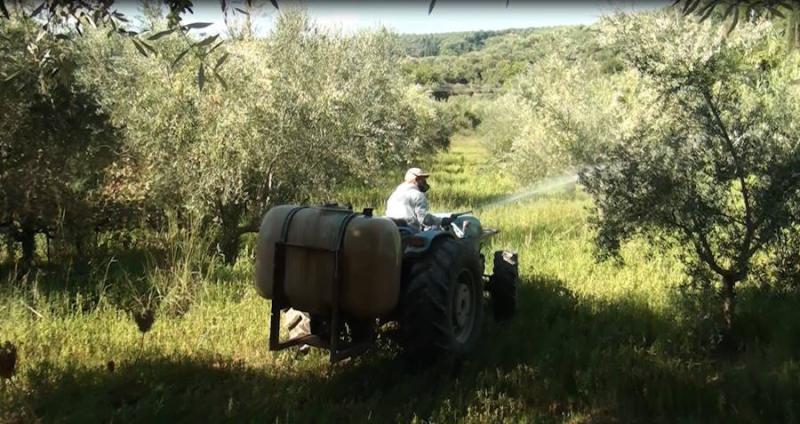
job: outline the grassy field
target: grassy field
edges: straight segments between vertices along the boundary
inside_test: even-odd
[[[510,179],[488,166],[487,155],[473,137],[455,139],[451,149],[432,160],[431,203],[436,210],[474,210],[486,225],[502,230],[487,249],[514,248],[521,254],[520,314],[508,325],[486,321],[480,345],[454,375],[433,370],[409,374],[388,342],[360,358],[329,367],[323,351],[302,357],[289,350],[275,354],[267,351],[268,302],[258,297],[252,287],[251,254],[245,255],[233,268],[221,265],[191,246],[202,245],[202,236],[181,233],[164,239],[163,259],[135,252],[95,263],[93,268],[68,279],[83,282],[66,288],[48,281],[62,279],[64,269],[53,269],[24,284],[3,283],[0,289],[0,341],[11,340],[18,348],[17,376],[0,382],[0,421],[91,422],[101,421],[366,422],[800,422],[800,318],[797,295],[743,286],[739,312],[741,353],[723,358],[714,353],[717,300],[705,300],[682,285],[682,271],[677,259],[635,242],[624,249],[625,265],[595,262],[586,216],[592,203],[578,190],[560,190],[512,203],[497,202],[518,189]],[[400,177],[392,174],[368,190],[344,191],[339,200],[357,208],[381,205]],[[140,302],[159,300],[153,328],[143,336],[129,313],[136,292]],[[148,286],[157,286],[159,295],[145,296]],[[152,265],[156,262],[170,264],[160,270]]]

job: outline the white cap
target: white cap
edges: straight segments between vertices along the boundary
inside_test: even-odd
[[[419,168],[411,168],[409,169],[408,169],[405,175],[404,181],[409,182],[413,181],[416,177],[428,177],[430,174],[426,172]]]

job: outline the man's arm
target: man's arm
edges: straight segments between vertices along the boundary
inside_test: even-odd
[[[429,212],[428,204],[426,196],[422,193],[420,193],[415,209],[415,213],[419,221],[425,226],[432,226],[441,224],[441,218],[435,216],[430,213]]]

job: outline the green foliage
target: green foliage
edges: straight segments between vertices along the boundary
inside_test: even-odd
[[[0,284],[0,328],[20,353],[15,376],[0,388],[0,421],[276,421],[410,421],[791,422],[799,415],[797,273],[798,152],[797,57],[787,53],[773,26],[744,24],[726,40],[724,27],[661,15],[615,18],[596,26],[475,37],[441,45],[429,40],[428,50],[451,54],[404,62],[407,70],[425,62],[437,80],[506,84],[502,96],[451,97],[448,102],[434,102],[400,75],[396,37],[382,32],[348,36],[318,33],[304,15],[289,12],[265,41],[240,37],[216,49],[186,49],[204,41],[182,31],[168,32],[138,47],[128,39],[94,31],[70,45],[44,35],[41,41],[69,72],[50,75],[46,57],[9,42],[0,51],[0,75],[23,75],[2,88],[0,129],[26,136],[35,123],[51,144],[71,143],[89,150],[105,138],[114,155],[92,155],[73,147],[58,150],[70,165],[52,170],[52,162],[2,162],[0,189],[19,190],[6,176],[47,177],[46,201],[36,197],[24,207],[50,219],[50,205],[63,212],[79,203],[76,228],[94,228],[99,221],[117,231],[99,234],[105,258],[84,272],[70,267],[40,267],[24,285]],[[265,344],[268,305],[252,291],[252,251],[239,249],[239,233],[252,229],[262,211],[276,202],[339,200],[361,207],[381,206],[409,163],[419,161],[432,170],[430,200],[436,210],[475,210],[487,226],[501,229],[488,250],[512,247],[520,252],[522,278],[519,319],[502,326],[487,322],[483,342],[454,378],[443,378],[435,371],[408,376],[387,340],[366,356],[331,370],[321,352],[295,359],[292,351],[268,355]],[[707,251],[727,277],[747,278],[737,295],[739,355],[720,361],[710,354],[723,333],[710,281],[718,277]],[[595,166],[583,175],[591,199],[578,189],[566,194],[526,196],[538,201],[514,203],[529,191],[510,196],[516,180],[525,183],[587,165]],[[47,119],[73,107],[82,114],[66,114],[84,140],[52,133],[28,104],[42,103]],[[627,265],[595,261],[596,236]],[[0,131],[0,146],[27,154],[26,145]],[[431,157],[457,131],[463,132],[448,152]],[[482,142],[462,135],[477,127]],[[3,266],[3,277],[13,281],[16,270]],[[22,23],[1,21],[2,32]],[[594,227],[585,223],[599,205]],[[152,35],[169,27],[157,21]]]
[[[731,335],[736,283],[750,279],[765,285],[791,285],[798,266],[796,238],[792,236],[798,217],[797,176],[794,171],[800,159],[797,136],[797,56],[782,43],[780,22],[761,21],[740,23],[738,32],[730,33],[719,19],[698,22],[671,11],[652,14],[620,15],[599,23],[598,52],[609,52],[617,62],[610,72],[599,56],[572,56],[557,48],[508,85],[508,91],[485,108],[480,129],[485,144],[500,158],[502,166],[523,182],[533,182],[550,175],[584,169],[582,181],[594,199],[597,215],[593,218],[602,255],[616,255],[624,241],[642,236],[655,243],[682,251],[687,275],[695,284],[706,287],[722,282],[723,312],[727,335]]]
[[[583,174],[582,181],[595,200],[599,213],[596,219],[599,246],[612,254],[618,250],[621,242],[637,235],[644,235],[654,242],[683,249],[690,277],[703,283],[722,282],[725,318],[730,328],[733,310],[734,285],[748,277],[756,259],[773,249],[783,233],[790,230],[798,218],[800,179],[795,171],[800,163],[800,139],[798,135],[797,87],[790,82],[797,78],[797,56],[786,54],[774,29],[769,23],[747,24],[726,39],[712,23],[699,24],[678,18],[673,13],[633,17],[620,16],[607,22],[607,35],[613,40],[627,46],[625,60],[642,75],[642,84],[657,93],[660,113],[640,122],[629,136],[620,137],[598,156],[599,167]]]
[[[481,109],[484,102],[478,97],[467,98],[465,97],[456,97],[447,101],[445,106],[452,111],[454,115],[453,119],[455,128],[466,130],[474,130],[481,124]]]
[[[45,45],[41,39],[31,53],[23,47],[37,34],[29,20],[27,38],[12,33],[4,52],[3,75],[16,74],[4,91],[9,128],[3,133],[4,168],[13,171],[3,175],[4,220],[18,227],[30,221],[30,238],[37,232],[54,231],[57,217],[66,232],[88,229],[112,230],[147,223],[159,231],[167,213],[174,212],[185,224],[197,217],[214,236],[214,245],[229,262],[235,262],[241,233],[255,231],[263,212],[276,203],[325,201],[340,184],[365,184],[383,168],[407,166],[420,157],[446,145],[454,128],[445,110],[407,82],[399,72],[395,37],[386,31],[349,35],[320,33],[301,12],[283,11],[272,34],[264,40],[245,39],[228,42],[223,50],[215,40],[197,40],[185,31],[170,30],[161,22],[153,22],[147,46],[137,44],[100,28],[70,42],[44,32],[38,33],[55,44],[47,50],[57,66],[38,69],[35,61],[23,62]],[[9,31],[22,25],[14,19],[1,21]],[[35,79],[52,69],[58,69],[58,78]],[[105,208],[100,215],[90,208],[89,200]]]
[[[652,99],[638,91],[637,76],[623,67],[620,56],[623,45],[601,44],[598,25],[515,31],[488,38],[483,49],[459,56],[441,56],[406,62],[406,68],[418,83],[466,82],[493,86],[504,84],[497,97],[486,96],[473,102],[480,107],[474,107],[481,137],[498,162],[522,182],[532,183],[544,177],[561,174],[593,160],[594,153],[612,139],[628,131],[639,116],[647,112]]]
[[[618,52],[612,49],[600,49],[596,35],[596,28],[583,26],[512,30],[496,32],[458,33],[435,35],[407,35],[400,38],[405,41],[407,52],[411,57],[404,62],[404,70],[416,82],[423,85],[452,84],[470,84],[491,87],[502,86],[527,70],[530,64],[536,64],[557,52],[560,57],[568,61],[583,61],[589,59],[599,62],[604,73],[612,73],[619,69]],[[437,40],[436,54],[427,55],[417,54],[419,40]],[[449,51],[445,51],[445,46],[451,46]]]
[[[107,31],[109,35],[116,34],[127,38],[132,46],[143,56],[157,53],[150,42],[174,32],[187,33],[192,29],[204,28],[212,24],[197,22],[181,26],[181,14],[192,13],[193,2],[188,0],[143,1],[143,7],[151,11],[157,10],[159,16],[162,2],[168,11],[167,18],[168,28],[142,36],[137,29],[131,29],[130,19],[114,8],[114,0],[106,1],[82,1],[78,2],[58,0],[24,1],[14,2],[8,7],[5,1],[0,0],[0,20],[5,21],[22,18],[36,20],[38,28],[36,38],[28,42],[30,49],[46,51],[46,44],[39,43],[43,38],[55,37],[61,40],[72,40],[88,31],[100,27]],[[199,72],[211,52],[223,42],[213,43],[220,37],[211,35],[201,40],[190,44],[175,62],[179,62],[182,56],[191,51],[201,60],[201,66],[197,68]],[[228,1],[221,1],[223,13],[228,10]],[[58,64],[50,63],[51,68],[58,69]],[[198,86],[202,91],[202,78],[198,82]],[[277,3],[272,4],[277,9]]]
[[[629,132],[634,124],[647,110],[652,98],[638,88],[636,75],[628,70],[608,75],[602,72],[603,65],[589,58],[565,59],[564,50],[555,50],[552,54],[533,65],[510,86],[506,93],[484,108],[480,131],[487,146],[522,182],[531,183],[545,177],[574,171],[578,166],[596,163],[597,155],[609,142]]]
[[[103,224],[102,217],[114,206],[106,202],[102,190],[107,180],[107,170],[119,153],[120,141],[90,92],[75,85],[77,54],[71,43],[51,34],[38,32],[38,26],[32,19],[25,19],[0,20],[0,77],[3,81],[0,87],[0,209],[0,226],[12,239],[22,242],[25,262],[31,262],[35,246],[34,237],[36,233],[58,234],[74,245],[80,255],[86,238],[96,226]]]
[[[500,37],[520,30],[504,30],[500,31],[485,31],[419,34],[403,34],[399,36],[401,46],[406,55],[413,57],[421,57],[445,55],[457,56],[465,53],[482,49],[485,45],[488,39],[495,37]]]
[[[789,45],[796,48],[800,46],[800,6],[795,2],[779,0],[738,0],[734,1],[726,0],[676,0],[673,5],[679,8],[682,14],[686,16],[693,14],[702,22],[711,17],[717,17],[721,20],[727,20],[727,33],[732,32],[740,22],[745,22],[751,19],[761,17],[768,17],[775,20],[781,19],[785,21],[784,31]]]

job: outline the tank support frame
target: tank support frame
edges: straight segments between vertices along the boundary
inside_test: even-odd
[[[350,345],[340,338],[344,327],[340,301],[341,284],[342,280],[341,253],[347,226],[352,219],[360,214],[352,213],[345,216],[340,225],[336,242],[334,248],[302,246],[288,242],[288,235],[290,224],[295,214],[306,207],[297,207],[288,214],[283,224],[281,238],[275,245],[272,303],[269,332],[269,351],[280,351],[293,346],[305,344],[329,350],[331,364],[359,354],[367,350],[374,344],[373,340]],[[321,252],[326,252],[334,256],[334,270],[331,297],[330,336],[327,341],[322,337],[312,334],[300,336],[283,341],[280,340],[281,317],[281,310],[290,307],[285,291],[285,274],[287,251],[291,249]]]

